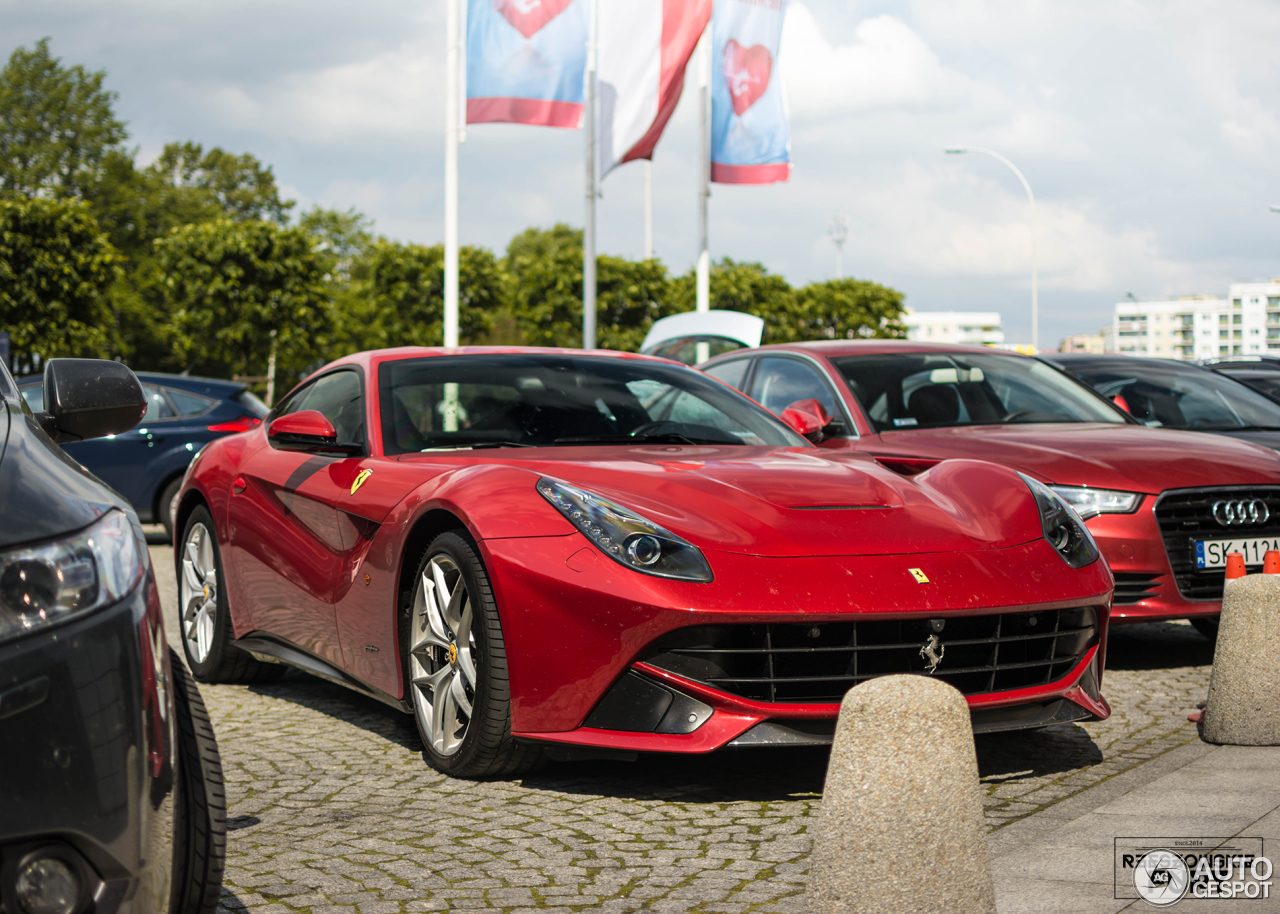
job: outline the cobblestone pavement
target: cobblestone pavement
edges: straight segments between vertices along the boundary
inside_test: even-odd
[[[746,749],[703,757],[649,757],[636,762],[563,762],[517,780],[480,783],[452,780],[427,768],[413,720],[385,705],[302,673],[293,672],[271,686],[201,686],[215,726],[228,785],[230,834],[222,912],[358,912],[362,914],[443,910],[542,911],[800,912],[807,868],[808,828],[820,804],[826,750]],[[1103,689],[1115,712],[1108,721],[976,738],[988,821],[994,830],[1197,738],[1185,715],[1206,695],[1213,646],[1186,624],[1149,624],[1113,630]],[[165,599],[171,644],[179,645],[171,551],[155,545],[151,550]]]

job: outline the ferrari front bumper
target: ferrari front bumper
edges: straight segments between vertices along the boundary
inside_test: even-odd
[[[1049,658],[1023,662],[1046,672],[1038,681],[967,689],[977,731],[1038,726],[1058,721],[1109,716],[1110,710],[1100,692],[1112,581],[1104,562],[1071,570],[1043,540],[1001,550],[885,556],[768,558],[725,553],[707,553],[716,578],[709,585],[672,581],[639,574],[601,555],[582,536],[489,540],[481,543],[501,614],[510,674],[514,736],[549,743],[623,751],[706,752],[728,746],[824,740],[839,712],[840,689],[810,702],[778,691],[760,694],[738,681],[726,685],[662,660],[661,649],[673,633],[695,630],[818,627],[910,623],[911,630],[940,621],[956,632],[982,620],[1019,617],[1019,626],[1042,620],[1091,619],[1088,637],[1073,629],[1070,654],[1055,641],[1017,634],[1004,640],[1048,644]],[[644,707],[642,698],[619,700],[614,691],[639,679],[662,707]],[[600,726],[606,704],[623,705],[635,703],[635,721]],[[889,646],[900,656],[923,654],[929,641]],[[971,639],[950,641],[954,658],[961,658]],[[927,659],[918,659],[919,668],[878,671],[926,673]],[[938,673],[963,674],[967,669],[946,668],[945,655]]]

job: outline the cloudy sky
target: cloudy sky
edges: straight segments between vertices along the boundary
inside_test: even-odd
[[[713,187],[711,255],[760,261],[797,284],[833,276],[836,256],[825,231],[833,214],[849,216],[845,274],[893,285],[919,310],[998,310],[1012,341],[1030,338],[1030,239],[1026,195],[1010,171],[990,157],[942,155],[944,145],[992,146],[1021,167],[1037,197],[1042,347],[1109,322],[1113,304],[1130,291],[1140,298],[1224,292],[1231,280],[1280,274],[1280,191],[1280,3],[1092,0],[1050,2],[791,0],[780,59],[792,114],[793,180],[769,187]],[[62,61],[104,70],[142,159],[151,159],[168,140],[190,140],[259,156],[300,206],[355,207],[375,219],[379,233],[431,244],[442,239],[443,2],[284,0],[0,0],[0,47],[7,51],[48,35]],[[503,125],[472,126],[462,153],[462,240],[501,249],[512,234],[530,225],[582,222],[582,133]],[[657,149],[654,166],[656,253],[677,273],[696,259],[696,106],[686,97]],[[636,162],[607,178],[599,219],[601,251],[635,257],[643,252],[642,165]]]

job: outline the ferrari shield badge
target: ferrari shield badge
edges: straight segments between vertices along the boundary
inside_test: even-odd
[[[350,495],[355,495],[357,491],[372,474],[372,469],[363,469],[357,476],[351,486],[350,491]]]
[[[917,583],[928,583],[929,579],[922,569],[916,568],[911,568],[907,570],[913,576]]]

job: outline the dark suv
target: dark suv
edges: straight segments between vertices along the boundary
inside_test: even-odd
[[[128,500],[143,523],[161,523],[172,537],[171,503],[189,463],[205,444],[220,437],[254,428],[268,412],[267,407],[241,382],[145,372],[136,375],[142,383],[147,409],[138,426],[118,435],[86,441],[67,442],[66,452]],[[43,379],[37,376],[18,380],[19,391],[31,410],[43,410]]]
[[[64,453],[57,442],[79,442],[132,429],[147,409],[142,386],[129,369],[113,361],[49,360],[44,377],[47,411],[33,412],[20,395],[7,370],[0,364],[0,910],[12,914],[113,914],[117,912],[207,914],[217,906],[225,848],[225,801],[217,747],[200,695],[179,657],[167,647],[156,583],[139,520],[131,506]]]

